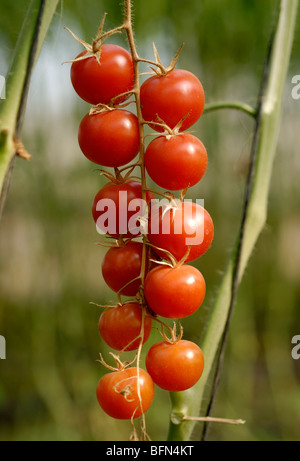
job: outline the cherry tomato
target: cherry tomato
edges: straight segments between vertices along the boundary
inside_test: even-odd
[[[139,335],[141,333],[142,321],[142,310],[138,302],[131,302],[120,306],[105,308],[99,319],[99,331],[102,338],[108,346],[116,350],[122,350],[131,351],[137,349],[140,343],[140,338],[134,341]],[[144,318],[143,339],[143,345],[147,340],[151,332],[152,324],[152,320],[149,316]]]
[[[144,290],[145,297],[150,308],[157,314],[166,318],[184,318],[194,313],[201,305],[204,299],[206,291],[206,285],[203,276],[199,270],[192,266],[188,265],[182,265],[172,268],[165,266],[159,266],[151,270],[146,276]]]
[[[101,104],[109,104],[111,99],[125,92],[132,90],[134,82],[134,72],[132,60],[130,53],[120,46],[111,44],[105,44],[101,46],[99,63],[94,55],[85,59],[73,62],[71,69],[71,80],[74,88],[78,95],[84,100],[93,105]],[[128,96],[124,96],[115,100],[116,104],[121,102]],[[76,57],[78,58],[83,56],[87,53],[85,50]]]
[[[167,136],[160,136],[153,140],[148,146],[145,153],[145,163],[146,169],[149,175],[154,182],[161,187],[167,190],[184,190],[187,186],[191,187],[200,181],[206,171],[207,165],[207,152],[202,142],[196,137],[190,134],[180,134],[169,137]]]
[[[99,380],[96,391],[97,399],[100,406],[109,416],[118,419],[134,419],[140,416],[148,410],[152,403],[154,395],[154,384],[152,379],[148,373],[143,369],[139,369],[139,380],[137,376],[138,371],[136,367],[128,368],[121,371],[111,372],[106,374]],[[138,393],[138,384],[140,391],[140,400]]]
[[[204,109],[205,99],[204,91],[201,83],[195,75],[185,70],[175,69],[164,75],[156,75],[149,78],[141,85],[141,102],[143,118],[147,122],[159,122],[157,115],[172,129],[177,125],[179,121],[186,117],[179,131],[184,131],[195,123],[200,117]],[[154,130],[162,132],[164,128],[154,125],[150,125]]]
[[[143,210],[146,214],[146,205],[142,199],[142,187],[140,182],[129,179],[119,183],[109,182],[98,191],[93,201],[92,208],[92,215],[100,231],[109,235],[117,239],[122,235],[126,237],[138,236],[141,232],[138,217],[143,215]],[[155,198],[152,193],[147,191],[146,196],[147,203]]]
[[[189,253],[184,262],[193,261],[205,253],[212,243],[214,232],[214,228],[212,219],[210,215],[203,207],[196,203],[185,200],[179,203],[176,209],[167,209],[152,207],[149,221],[148,238],[151,244],[157,247],[168,251],[179,261],[186,256],[189,249]],[[166,258],[167,253],[162,251],[156,250],[159,255]]]
[[[129,284],[128,283],[139,276],[141,271],[143,244],[140,242],[131,241],[119,247],[113,247],[108,250],[102,261],[102,274],[105,281],[112,290],[126,296],[134,296],[137,294],[141,281],[142,280],[138,279]],[[119,290],[126,285],[128,285],[121,291]]]
[[[146,367],[155,384],[161,388],[172,392],[181,391],[191,388],[198,381],[202,374],[204,367],[204,358],[201,349],[193,342],[185,340],[180,340],[172,344],[164,341],[154,344],[149,350],[146,356]]]
[[[78,132],[78,139],[79,145],[84,155],[91,161],[99,165],[110,167],[119,167],[128,163],[134,159],[139,152],[140,144],[138,119],[134,114],[128,111],[117,109],[105,110],[101,112],[93,114],[87,114],[81,121]]]

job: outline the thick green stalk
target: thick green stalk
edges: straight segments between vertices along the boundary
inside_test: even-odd
[[[31,73],[40,51],[57,6],[59,0],[31,0],[16,46],[11,66],[6,79],[6,99],[1,101],[0,108],[0,182],[1,204],[3,204],[4,185],[17,149],[15,141],[18,138],[25,106]]]
[[[253,175],[249,176],[242,223],[237,242],[226,270],[201,344],[205,359],[205,368],[202,376],[197,385],[189,391],[171,395],[173,407],[171,417],[168,440],[189,440],[196,421],[180,421],[183,416],[196,415],[200,413],[204,394],[208,387],[208,379],[211,375],[221,347],[224,341],[224,334],[228,328],[228,320],[230,316],[237,287],[241,279],[258,238],[265,224],[267,215],[267,203],[272,170],[278,137],[282,106],[283,93],[288,69],[294,34],[298,0],[281,0],[279,17],[272,47],[269,63],[261,97],[258,116],[257,137],[255,144],[255,159]],[[201,410],[206,413],[206,408]]]

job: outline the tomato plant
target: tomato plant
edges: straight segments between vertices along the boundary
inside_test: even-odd
[[[198,138],[190,134],[183,133],[178,135],[160,136],[151,141],[146,150],[145,155],[145,166],[149,175],[154,182],[161,187],[167,190],[182,190],[188,187],[192,187],[200,181],[206,171],[207,165],[207,153],[204,145]]]
[[[147,340],[151,332],[152,324],[152,319],[149,317],[144,317],[143,328],[142,330],[142,310],[138,302],[132,302],[114,307],[105,308],[99,319],[99,331],[102,338],[110,347],[116,350],[122,350],[131,351],[137,349],[140,343],[144,344]],[[136,339],[140,334],[142,338]]]
[[[126,110],[114,109],[109,110],[103,110],[97,113],[91,114],[87,114],[81,121],[78,132],[78,139],[79,145],[84,155],[91,161],[96,164],[108,167],[119,167],[126,164],[135,158],[139,151],[140,145],[138,118],[132,113]]]
[[[105,374],[99,381],[96,390],[98,402],[102,409],[110,416],[117,419],[134,419],[145,413],[151,405],[154,395],[154,387],[153,380],[145,370],[132,367],[121,370]],[[140,393],[140,398],[138,394],[138,386]]]
[[[93,105],[101,104],[108,104],[114,98],[121,94],[132,90],[134,81],[134,74],[132,58],[129,52],[120,46],[111,44],[103,44],[95,55],[84,51],[77,56],[71,67],[71,81],[76,92],[82,99]],[[129,95],[115,99],[115,103],[120,103]]]
[[[180,131],[184,131],[193,125],[200,117],[203,111],[205,102],[205,96],[202,84],[194,74],[186,70],[179,69],[175,69],[163,75],[164,74],[155,75],[147,79],[141,86],[141,104],[143,117],[146,122],[158,122],[162,121],[171,128],[175,128],[178,123],[183,120]],[[154,124],[150,124],[151,128],[157,131],[163,131],[163,128]]]
[[[200,271],[194,267],[189,265],[180,265],[176,267],[159,266],[151,270],[147,275],[145,280],[144,291],[145,297],[150,308],[157,314],[163,317],[178,319],[186,317],[194,313],[202,304],[205,296],[206,286],[204,278]]]
[[[201,349],[193,342],[185,340],[180,340],[174,343],[164,341],[154,344],[148,351],[146,357],[146,367],[155,384],[163,389],[174,392],[181,391],[191,388],[201,377],[204,367],[204,358]]]

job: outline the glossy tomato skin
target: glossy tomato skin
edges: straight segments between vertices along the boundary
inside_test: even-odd
[[[105,44],[101,46],[100,65],[94,56],[78,61],[73,62],[71,69],[71,81],[76,92],[81,98],[90,104],[95,105],[100,103],[108,105],[111,99],[125,92],[132,90],[134,82],[134,72],[132,60],[130,53],[120,46],[111,44]],[[117,99],[116,102],[119,103],[125,100],[126,96]],[[86,55],[86,51],[82,51],[76,58]]]
[[[188,71],[179,69],[175,69],[165,75],[160,76],[156,75],[149,78],[141,85],[141,104],[143,117],[146,122],[159,122],[157,115],[173,130],[179,121],[186,117],[179,131],[184,131],[195,123],[201,117],[205,103],[205,96],[202,84],[195,75]],[[164,131],[162,127],[151,124],[151,128],[160,132]]]
[[[139,128],[138,119],[133,113],[123,110],[115,109],[93,114],[87,114],[81,121],[78,132],[78,139],[79,145],[84,155],[91,161],[96,164],[108,167],[119,167],[128,163],[134,159],[138,153],[140,148]]]
[[[140,242],[131,241],[119,247],[111,247],[106,253],[102,261],[102,274],[104,279],[107,284],[113,291],[118,292],[122,287],[127,286],[119,293],[126,296],[134,296],[137,294],[141,281],[140,279],[134,281],[128,285],[126,285],[140,275],[142,262],[143,244]]]
[[[136,350],[140,343],[140,338],[135,340],[141,332],[142,320],[142,310],[140,306],[137,302],[131,302],[120,306],[105,308],[99,319],[99,331],[102,338],[108,346],[116,350],[124,350],[129,351]],[[143,345],[147,340],[151,332],[152,324],[152,319],[149,317],[144,317],[144,330]]]
[[[160,136],[151,141],[146,150],[145,155],[145,164],[147,172],[152,180],[161,187],[167,190],[182,190],[189,186],[191,187],[198,183],[202,178],[207,168],[207,152],[202,142],[197,137],[186,133],[172,136]]]
[[[145,297],[151,310],[162,317],[178,319],[187,317],[195,312],[201,305],[205,297],[206,290],[206,286],[204,278],[200,271],[194,267],[189,265],[182,265],[173,268],[165,266],[159,266],[151,270],[146,276],[144,290]]]
[[[118,183],[108,182],[105,186],[100,189],[93,200],[92,209],[92,214],[95,222],[100,230],[108,235],[117,239],[122,235],[125,237],[139,236],[140,232],[137,222],[131,223],[130,219],[134,220],[134,216],[138,210],[138,205],[142,208],[142,187],[140,182],[131,179]],[[148,202],[155,198],[152,193],[147,191],[146,196],[147,203]],[[110,206],[109,210],[103,209],[104,203],[109,203],[114,206]],[[136,210],[129,210],[130,203],[137,206]],[[108,224],[99,222],[106,216],[108,220]],[[136,202],[131,202],[132,200],[136,200]]]
[[[139,380],[142,408],[141,407],[137,387],[137,368],[127,368],[122,371],[111,372],[106,374],[99,380],[96,391],[98,403],[105,413],[114,418],[119,419],[134,419],[140,416],[148,410],[152,403],[154,395],[154,384],[152,379],[148,373],[143,369],[139,368]]]
[[[148,372],[156,385],[165,390],[174,392],[186,390],[194,386],[201,376],[204,368],[204,358],[201,349],[193,342],[185,340],[180,340],[173,344],[164,341],[154,344],[149,350],[146,356],[146,367]]]
[[[162,208],[152,207],[149,223],[148,234],[148,238],[151,244],[157,247],[168,251],[179,261],[186,256],[190,247],[189,253],[184,262],[193,261],[205,253],[211,245],[214,234],[214,227],[212,219],[207,210],[197,203],[188,201],[183,201],[176,209],[168,210],[164,213]],[[166,253],[162,251],[157,250],[158,255],[166,257]]]

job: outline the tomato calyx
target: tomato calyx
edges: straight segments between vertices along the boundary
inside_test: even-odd
[[[112,371],[122,371],[131,366],[136,360],[136,358],[135,358],[130,362],[122,362],[119,355],[121,354],[114,354],[114,353],[110,351],[109,354],[112,356],[116,363],[116,366],[112,366],[106,363],[101,353],[99,353],[100,360],[99,358],[98,362],[99,362],[106,368]]]
[[[167,67],[163,65],[156,47],[153,41],[153,48],[155,59],[155,63],[152,63],[157,67],[148,66],[151,68],[155,75],[160,76],[164,76],[171,72],[173,70],[174,70],[177,64],[180,53],[183,47],[183,43]]]
[[[123,103],[123,104],[118,103],[117,101],[124,97],[128,98],[130,95],[134,94],[134,90],[130,90],[123,93],[117,95],[110,100],[109,104],[100,103],[92,107],[89,111],[89,115],[95,115],[104,112],[111,111],[117,109],[121,109],[126,107],[132,103],[131,101]]]
[[[137,165],[138,164],[134,164],[129,166],[121,170],[115,166],[114,170],[114,174],[113,174],[102,169],[97,169],[97,171],[99,171],[101,176],[103,176],[114,184],[116,185],[120,185],[126,183],[127,181],[134,180],[140,180],[140,178],[131,175],[134,169]],[[127,169],[128,170],[126,174],[124,175],[121,173]]]
[[[67,27],[64,28],[80,43],[85,47],[86,53],[78,57],[73,60],[67,61],[65,62],[71,62],[71,63],[87,59],[91,57],[95,57],[99,65],[101,65],[100,61],[101,53],[101,47],[110,36],[116,33],[120,32],[120,28],[116,28],[109,31],[105,33],[103,33],[104,24],[107,13],[105,13],[100,23],[96,37],[91,44],[86,42],[81,39],[76,35]]]
[[[147,245],[153,248],[159,252],[164,252],[164,253],[169,261],[159,260],[155,260],[151,258],[150,259],[149,261],[154,263],[158,265],[165,265],[174,268],[178,267],[184,264],[186,261],[190,253],[191,247],[190,245],[185,255],[178,261],[176,259],[172,253],[165,249],[161,248],[158,247],[147,242]]]
[[[143,124],[149,125],[149,126],[153,125],[156,126],[161,127],[165,130],[159,135],[161,136],[165,136],[167,140],[171,139],[171,137],[190,133],[189,131],[185,131],[184,134],[181,130],[182,126],[185,120],[189,115],[191,111],[188,111],[180,121],[176,124],[174,128],[171,128],[157,113],[156,116],[157,122],[155,121],[143,121]],[[155,136],[157,135],[156,133]]]
[[[160,333],[166,343],[171,344],[175,344],[181,340],[183,336],[183,327],[178,319],[179,328],[179,332],[177,335],[177,330],[175,321],[172,328],[164,323],[165,322],[158,321],[160,322],[162,327],[160,331]],[[169,331],[170,335],[170,337],[166,335],[165,330],[165,328]]]
[[[126,304],[131,304],[132,302],[132,300],[128,300],[130,299],[127,300],[123,302],[119,301],[112,305],[104,305],[98,304],[94,302],[90,302],[89,304],[94,305],[101,308],[107,309],[120,307]]]
[[[92,107],[89,111],[89,115],[95,115],[103,112],[112,111],[117,109],[118,108],[110,104],[109,105],[101,103],[100,103],[95,106]]]
[[[98,45],[96,45],[97,41],[96,39],[94,40],[92,45],[86,42],[81,39],[70,30],[69,28],[65,27],[65,28],[73,37],[76,40],[83,45],[85,49],[85,53],[80,56],[79,56],[72,60],[65,61],[65,62],[70,63],[72,63],[88,59],[88,58],[95,57],[99,65],[101,65],[100,59],[101,55],[101,46],[98,41]]]

